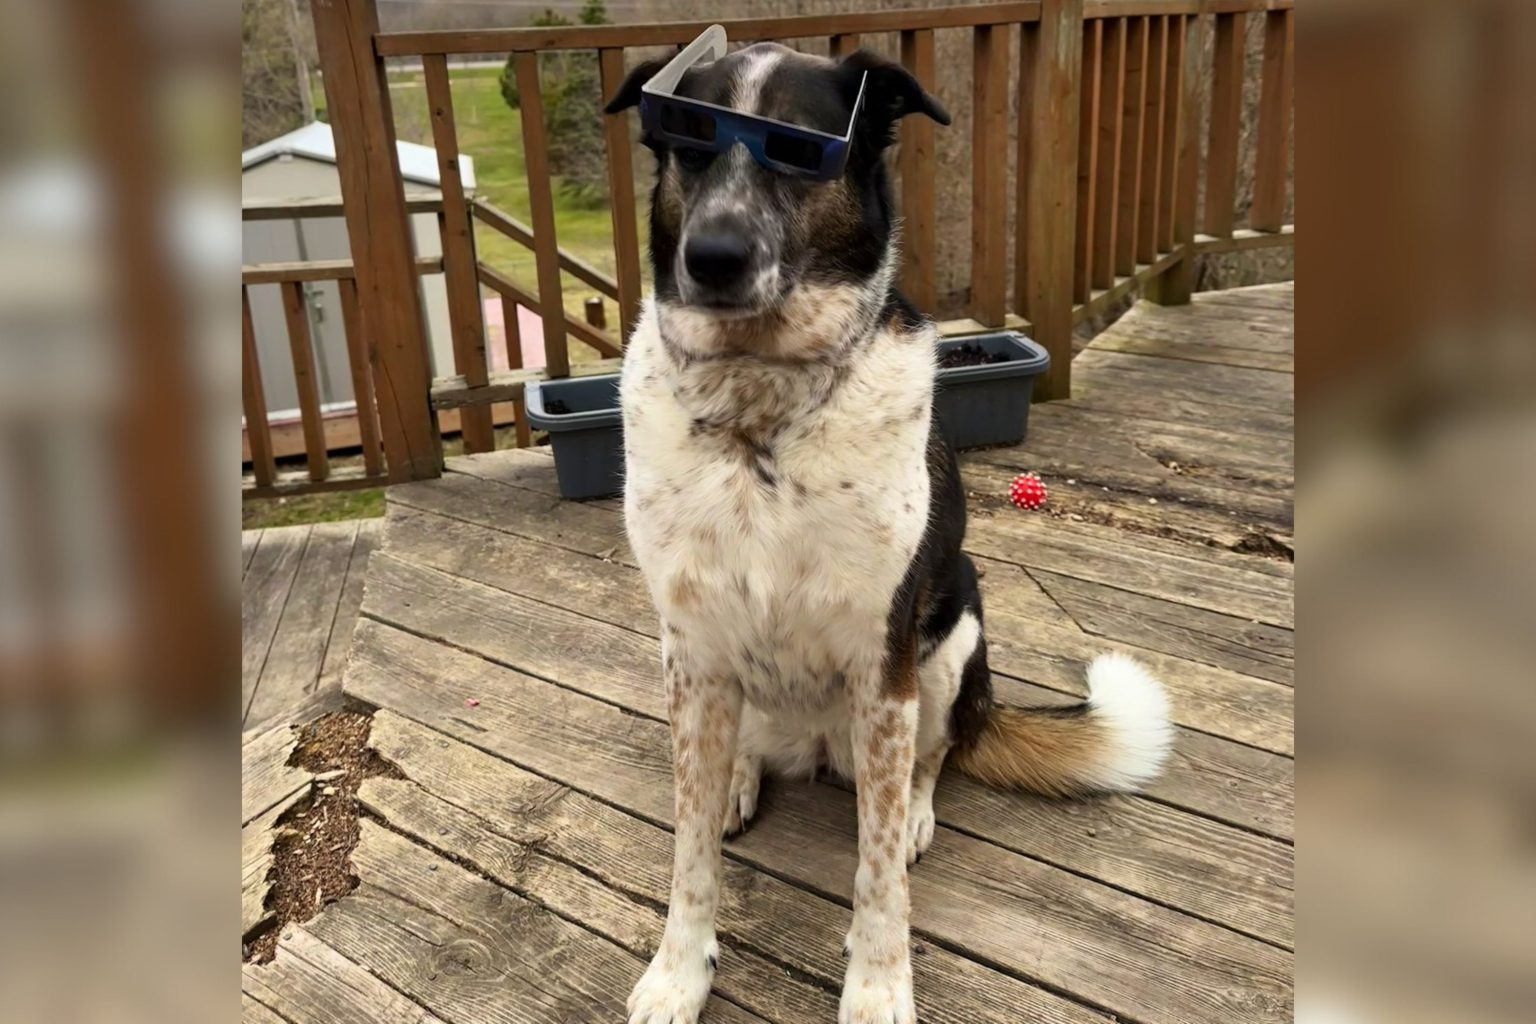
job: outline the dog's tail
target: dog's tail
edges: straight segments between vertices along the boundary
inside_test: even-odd
[[[1169,751],[1171,739],[1167,699],[1160,684],[1141,665],[1126,656],[1112,653],[1098,656],[1086,670],[1090,697],[1081,704],[1066,707],[1026,709],[992,706],[975,742],[955,749],[950,759],[961,772],[989,785],[1026,790],[1048,796],[1076,796],[1107,792],[1134,791],[1157,776]]]

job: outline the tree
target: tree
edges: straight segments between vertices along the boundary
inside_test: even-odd
[[[586,51],[552,51],[538,54],[539,79],[550,166],[568,194],[582,202],[601,203],[607,194],[603,153],[600,73],[594,53]],[[509,57],[500,80],[502,96],[513,110],[521,109],[513,59]],[[610,23],[604,0],[586,0],[577,15],[580,25],[598,25]],[[547,9],[529,22],[536,27],[571,26],[570,18]]]
[[[310,44],[302,29],[307,19],[300,16],[294,0],[242,0],[242,146],[248,148],[301,126],[314,116],[308,78],[310,62],[307,51]]]

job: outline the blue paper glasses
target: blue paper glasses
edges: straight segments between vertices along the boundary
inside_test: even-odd
[[[717,153],[724,152],[739,142],[761,166],[777,172],[819,180],[833,180],[841,175],[846,165],[853,129],[862,106],[866,76],[862,79],[846,131],[841,136],[677,95],[675,91],[685,72],[696,64],[713,62],[726,55],[726,32],[718,23],[705,30],[641,88],[641,120],[646,132],[674,144]]]

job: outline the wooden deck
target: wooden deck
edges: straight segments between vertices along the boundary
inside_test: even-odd
[[[381,520],[352,520],[242,532],[242,729],[249,738],[272,724],[296,722],[340,700],[342,673],[362,597],[366,567],[380,531]]]
[[[1027,1021],[1270,1024],[1292,1020],[1293,919],[1292,287],[1278,286],[1199,296],[1190,308],[1139,307],[1077,357],[1073,400],[1034,407],[1027,444],[964,457],[973,510],[967,546],[981,567],[997,696],[1012,703],[1062,703],[1081,691],[1084,660],[1108,648],[1134,652],[1167,683],[1180,729],[1170,771],[1145,795],[1072,803],[1000,793],[947,774],[935,800],[940,824],[932,850],[911,873],[915,991],[923,1024]],[[365,812],[352,862],[359,886],[306,923],[284,926],[275,961],[244,967],[246,1021],[622,1022],[624,1001],[661,933],[670,867],[671,777],[654,614],[625,540],[617,502],[559,502],[550,458],[537,449],[458,458],[441,480],[392,488],[382,546],[372,554],[344,691],[377,709],[370,744],[404,776],[367,778],[358,793]],[[706,1021],[835,1021],[855,864],[853,796],[832,784],[770,784],[752,829],[728,845],[719,930],[723,953]],[[325,578],[344,593],[247,616],[273,635],[246,702],[255,711],[298,687],[281,657],[302,648],[311,667],[319,625],[305,609],[343,603],[352,578],[338,554]],[[1003,499],[1008,479],[1023,469],[1039,470],[1051,486],[1050,514],[1016,512]],[[267,532],[247,569],[279,576],[307,542]]]

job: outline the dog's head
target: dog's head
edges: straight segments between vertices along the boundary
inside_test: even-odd
[[[676,94],[837,135],[846,131],[863,82],[864,98],[842,176],[829,182],[798,177],[762,167],[741,144],[718,154],[647,137],[658,161],[651,220],[651,249],[657,302],[688,320],[689,345],[697,355],[721,354],[785,332],[751,328],[829,314],[877,280],[893,243],[892,205],[881,153],[894,141],[896,122],[906,114],[921,113],[947,125],[950,115],[904,68],[862,49],[838,62],[762,42],[688,71]],[[662,60],[638,66],[605,108],[613,114],[638,104],[643,84],[666,62]],[[814,354],[779,351],[765,354],[793,357]]]

